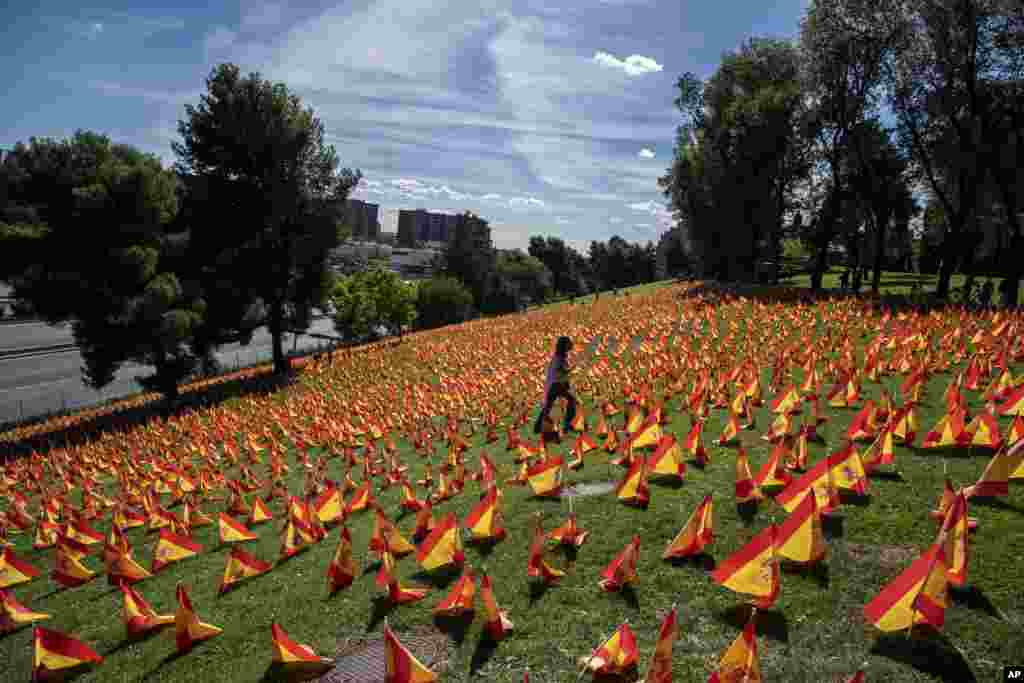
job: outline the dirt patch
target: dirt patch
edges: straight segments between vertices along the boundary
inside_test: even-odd
[[[334,668],[320,679],[320,683],[385,683],[386,671],[386,654],[382,634],[344,638],[339,643]],[[426,629],[418,631],[396,633],[397,638],[418,660],[436,673],[442,673],[447,667],[449,659],[454,651],[448,636],[433,630]]]
[[[905,545],[878,545],[847,543],[846,548],[854,562],[875,564],[887,570],[903,569],[919,556],[921,552],[917,547]]]

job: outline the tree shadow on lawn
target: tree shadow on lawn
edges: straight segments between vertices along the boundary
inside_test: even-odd
[[[760,635],[765,635],[778,642],[789,643],[788,620],[781,611],[773,610],[762,610],[758,609],[756,617],[756,632]],[[743,630],[753,611],[753,607],[748,604],[739,604],[724,610],[718,611],[714,614],[718,620],[739,630]]]
[[[716,562],[713,556],[702,551],[701,553],[684,557],[676,557],[668,558],[667,562],[675,567],[694,567],[707,572],[713,571],[716,566]]]
[[[532,580],[528,582],[529,600],[530,607],[532,607],[545,595],[552,586],[549,582],[543,581]]]
[[[177,648],[162,659],[155,668],[145,674],[142,680],[148,680],[158,675],[164,667],[183,657],[189,656],[197,650],[205,647],[211,640],[217,639],[215,637],[195,642],[191,648],[183,652],[178,650]]]
[[[418,571],[411,576],[412,580],[422,583],[426,583],[438,589],[446,589],[462,574],[463,570],[462,566],[449,565],[432,571]]]
[[[438,630],[449,636],[458,646],[462,645],[474,618],[474,612],[470,612],[460,615],[435,615],[433,619],[434,623]]]
[[[1005,620],[1003,615],[980,589],[974,585],[970,585],[963,587],[958,587],[951,585],[948,588],[948,593],[955,604],[964,606],[972,610],[980,611],[991,617],[1000,620]]]
[[[827,588],[829,584],[829,568],[826,562],[822,561],[815,562],[809,565],[787,561],[781,561],[780,568],[786,573],[792,575],[811,579],[817,583],[821,588]]]
[[[268,667],[260,679],[260,683],[299,683],[303,681],[309,681],[320,678],[325,675],[322,670],[314,665],[306,667],[296,663],[293,663],[287,667],[278,662],[272,662]]]
[[[378,595],[373,598],[371,602],[372,606],[369,619],[365,631],[368,633],[373,632],[381,622],[393,612],[398,605],[390,600],[389,596]]]
[[[905,479],[899,471],[874,470],[868,473],[868,479],[877,479],[902,482]]]
[[[908,665],[917,670],[949,683],[976,683],[977,679],[959,651],[940,633],[931,628],[917,627],[909,637],[903,632],[896,634],[884,634],[878,637],[869,652]]]

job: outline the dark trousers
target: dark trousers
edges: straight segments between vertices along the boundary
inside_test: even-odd
[[[565,414],[564,427],[563,431],[568,431],[576,413],[576,399],[569,391],[568,385],[564,383],[553,384],[534,426],[534,433],[538,434],[542,433],[544,420],[548,416],[555,401],[560,398],[565,398],[567,403]]]

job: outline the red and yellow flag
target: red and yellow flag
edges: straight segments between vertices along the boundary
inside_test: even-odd
[[[639,582],[636,565],[639,556],[640,538],[636,534],[631,542],[615,557],[603,571],[599,583],[600,588],[607,592],[613,592],[621,590],[625,585]]]
[[[49,614],[34,612],[19,603],[11,591],[4,589],[0,589],[0,634],[8,633],[28,624],[50,618]]]
[[[756,607],[766,609],[773,605],[779,593],[780,581],[779,567],[775,553],[777,530],[776,525],[771,525],[758,534],[748,543],[722,562],[711,574],[712,580],[738,593],[751,596]]]
[[[479,502],[468,515],[463,525],[470,530],[473,541],[499,541],[504,538],[506,534],[499,506],[500,495],[496,486],[491,484]]]
[[[832,465],[834,464],[832,456],[819,460],[815,465],[776,496],[774,500],[789,512],[794,511],[805,495],[814,495],[817,499],[817,506],[820,514],[827,514],[839,506],[840,502],[837,488],[835,484]]]
[[[939,534],[938,543],[942,543],[944,554],[947,560],[947,577],[950,583],[959,587],[965,584],[967,575],[969,519],[967,515],[967,504],[965,494],[961,491],[955,498],[947,513]]]
[[[438,568],[452,564],[461,566],[464,561],[464,555],[460,530],[455,514],[451,512],[445,517],[422,543],[417,552],[416,560],[425,571],[432,571]]]
[[[708,679],[708,683],[729,683],[733,682],[752,683],[761,683],[762,679],[757,651],[755,628],[756,611],[748,621],[743,631],[723,654],[718,666]]]
[[[648,469],[651,475],[660,476],[675,477],[682,481],[685,474],[686,466],[682,456],[682,451],[674,436],[670,434],[664,434],[658,442],[654,452],[647,460]]]
[[[1024,383],[1023,383],[1007,395],[1003,404],[996,409],[1000,415],[1007,415],[1020,416],[1024,415]]]
[[[987,411],[980,411],[966,428],[966,432],[971,436],[970,445],[990,448],[998,450],[1002,446],[1004,442],[996,417]]]
[[[668,545],[662,555],[662,559],[679,558],[700,554],[703,550],[713,539],[713,508],[712,495],[708,494],[694,511],[686,523],[677,535]]]
[[[250,514],[248,518],[248,522],[250,525],[265,522],[271,520],[273,517],[272,513],[263,500],[257,497],[254,500]]]
[[[17,557],[10,548],[4,548],[0,553],[0,589],[28,582],[40,575],[40,571],[26,562]]]
[[[101,663],[103,658],[89,647],[77,639],[55,631],[35,626],[34,634],[33,680],[44,680],[49,677],[49,673],[73,668],[90,663]]]
[[[249,530],[240,522],[225,513],[221,512],[218,518],[218,523],[220,542],[224,544],[239,542],[253,541],[257,539],[257,536]]]
[[[580,530],[577,525],[576,515],[570,512],[567,519],[563,524],[549,532],[548,538],[557,544],[581,547],[587,537],[589,532]]]
[[[97,573],[82,564],[80,555],[69,550],[67,546],[58,542],[55,558],[55,565],[51,577],[56,583],[68,588],[78,587],[96,578]]]
[[[805,564],[817,562],[824,558],[826,553],[826,546],[817,509],[815,496],[804,496],[802,501],[777,529],[775,554],[792,561]]]
[[[175,616],[176,638],[177,649],[179,653],[188,652],[196,643],[218,635],[223,629],[201,621],[196,614],[186,590],[183,585],[179,584],[177,590],[178,609]]]
[[[244,579],[266,573],[272,570],[272,565],[246,552],[237,546],[233,546],[227,560],[218,593],[222,594],[226,592],[233,586]]]
[[[352,545],[351,536],[347,526],[341,525],[339,542],[334,556],[328,568],[328,579],[331,593],[333,593],[348,587],[353,583],[356,572],[356,568],[352,553]]]
[[[353,494],[345,510],[345,516],[364,510],[376,503],[371,487],[371,481],[367,480]]]
[[[136,637],[157,628],[170,625],[175,623],[175,615],[158,615],[148,602],[132,587],[123,583],[119,586],[123,596],[123,617],[129,637]]]
[[[618,499],[625,504],[641,507],[646,507],[650,500],[650,491],[647,479],[647,471],[646,462],[643,457],[636,457],[626,474],[616,487],[615,492]]]
[[[437,675],[420,662],[397,638],[386,623],[384,631],[386,662],[386,668],[385,683],[432,683],[437,680]]]
[[[735,495],[737,503],[743,503],[751,501],[759,501],[764,499],[764,495],[756,484],[750,469],[749,462],[745,448],[741,446],[738,450],[736,460],[736,468]]]
[[[527,471],[528,482],[536,497],[556,497],[560,495],[562,484],[561,479],[563,463],[563,459],[559,456],[545,459],[530,467]]]
[[[655,648],[646,674],[643,679],[643,683],[673,683],[672,662],[673,645],[678,634],[677,611],[674,605],[663,621]]]
[[[1010,451],[1004,446],[991,459],[977,482],[965,489],[966,498],[980,497],[984,498],[1005,496],[1009,496],[1009,478],[1024,462],[1024,449],[1016,447]]]
[[[546,535],[541,524],[539,513],[537,518],[534,537],[529,553],[528,562],[528,578],[541,578],[546,583],[552,583],[565,576],[565,572],[555,568],[548,564],[544,557]]]
[[[387,550],[397,557],[402,557],[417,550],[400,532],[392,521],[388,519],[381,508],[377,507],[375,511],[375,520],[369,546],[370,551],[379,554]]]
[[[944,620],[944,610],[947,605],[947,572],[942,545],[934,544],[903,572],[883,588],[880,593],[863,608],[865,618],[883,632],[900,631],[921,623],[927,623],[939,629]]]
[[[494,596],[490,577],[485,573],[481,578],[480,594],[487,616],[487,621],[485,625],[485,631],[492,640],[497,642],[503,639],[514,627],[506,612],[499,609]]]
[[[789,452],[785,439],[779,441],[773,449],[767,461],[753,478],[754,488],[759,489],[788,486],[792,481],[792,477],[784,467],[785,459]]]
[[[599,676],[610,676],[621,675],[638,664],[638,652],[634,634],[627,624],[623,623],[612,636],[597,648],[590,656],[580,658],[580,664],[583,669],[588,670]]]
[[[196,555],[202,551],[202,546],[187,537],[175,534],[165,529],[162,529],[157,543],[155,547],[151,571],[157,573],[169,564],[183,560]]]
[[[289,636],[275,621],[271,623],[272,649],[272,661],[291,671],[296,671],[309,676],[321,675],[331,670],[334,665],[333,660],[318,656],[310,646],[293,641]]]
[[[435,615],[457,616],[474,610],[474,600],[476,591],[475,578],[471,568],[466,565],[462,574],[442,601],[435,606],[433,611]]]
[[[337,524],[343,520],[345,511],[341,493],[339,489],[333,485],[329,485],[316,499],[313,503],[313,507],[317,516],[322,524],[327,525]]]

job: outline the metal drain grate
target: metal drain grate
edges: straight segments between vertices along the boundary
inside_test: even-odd
[[[383,637],[379,635],[371,637],[346,639],[341,643],[335,661],[335,667],[320,679],[321,683],[385,683],[386,671],[386,655]],[[398,633],[398,638],[421,663],[439,673],[447,661],[450,646],[447,637],[442,634],[430,634]]]
[[[607,482],[594,482],[573,484],[564,488],[561,493],[561,497],[581,497],[603,495],[610,493],[615,490],[616,482],[605,481]]]

